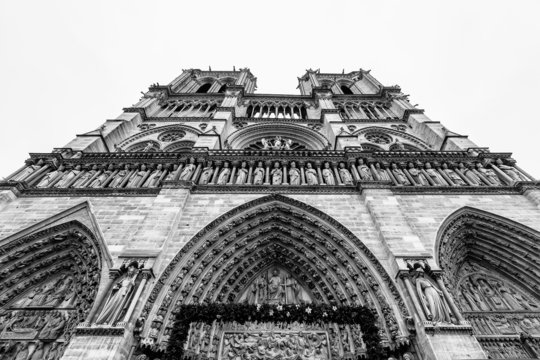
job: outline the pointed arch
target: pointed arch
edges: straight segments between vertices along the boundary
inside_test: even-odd
[[[83,203],[6,238],[0,240],[0,323],[5,324],[4,333],[9,337],[9,332],[20,333],[17,327],[20,322],[25,324],[24,337],[17,337],[16,351],[26,351],[31,347],[39,347],[56,351],[55,360],[60,358],[75,330],[75,326],[86,319],[94,305],[103,271],[110,266],[110,258],[98,231],[92,230],[87,226],[93,227],[95,219],[91,216],[84,219],[83,211],[87,210],[88,203]]]
[[[520,337],[521,333],[540,336],[540,232],[498,215],[470,207],[464,207],[451,214],[443,223],[437,235],[435,250],[437,261],[443,272],[443,280],[450,291],[464,318],[470,322],[475,336],[484,349],[495,358],[533,357],[535,355],[528,337]]]
[[[221,302],[237,302],[245,290],[262,270],[272,266],[279,266],[289,271],[304,284],[317,302],[324,303],[368,305],[378,312],[388,340],[404,334],[401,317],[407,314],[404,304],[393,282],[376,258],[359,239],[341,224],[326,214],[302,202],[280,195],[271,195],[245,203],[219,217],[194,236],[174,258],[163,272],[151,293],[141,318],[148,319],[144,335],[147,342],[160,343],[171,330],[176,306],[186,303]]]

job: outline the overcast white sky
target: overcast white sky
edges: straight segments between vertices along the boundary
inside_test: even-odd
[[[0,96],[1,114],[0,141],[1,177],[22,166],[29,152],[48,152],[67,143],[77,134],[95,129],[107,119],[117,117],[123,107],[133,105],[152,82],[168,83],[184,68],[225,69],[249,67],[258,78],[259,93],[297,93],[297,78],[309,67],[326,72],[352,71],[360,68],[371,69],[373,75],[386,85],[399,84],[414,104],[418,104],[432,120],[441,122],[452,131],[467,135],[480,146],[488,146],[492,151],[513,152],[518,164],[536,176],[540,176],[538,106],[540,91],[540,5],[539,1],[322,1],[133,1],[4,1],[0,2]]]

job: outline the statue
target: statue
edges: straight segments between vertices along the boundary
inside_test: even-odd
[[[264,138],[263,139],[262,137],[261,142],[263,146],[263,150],[268,150],[270,149],[270,145],[268,141]]]
[[[324,180],[327,185],[335,185],[335,181],[333,173],[331,169],[330,170],[330,165],[327,161],[324,165],[324,169],[322,171],[322,176]]]
[[[144,187],[157,187],[161,178],[163,175],[163,166],[162,164],[158,164],[156,168],[150,175],[144,185]]]
[[[262,275],[256,279],[251,285],[246,299],[249,304],[258,304],[263,303],[266,299],[265,293],[266,285],[266,278]]]
[[[284,150],[292,150],[292,147],[293,143],[291,139],[286,139],[288,140],[285,140]]]
[[[49,184],[54,180],[55,180],[58,175],[62,174],[64,170],[64,166],[60,165],[58,169],[48,173],[44,176],[36,186],[38,188],[43,188],[48,187]]]
[[[284,291],[284,287],[282,279],[279,274],[279,270],[274,269],[272,273],[272,277],[268,280],[268,300],[272,302],[284,302],[284,298],[285,294]]]
[[[44,162],[41,158],[36,164],[27,166],[21,171],[13,176],[10,180],[17,181],[22,181],[24,180],[30,175],[43,166]]]
[[[454,171],[448,168],[448,164],[444,163],[442,165],[442,171],[446,173],[446,174],[455,185],[460,186],[467,186],[467,183]]]
[[[84,172],[72,185],[73,188],[82,188],[98,171],[98,167],[97,165],[93,165],[91,169],[91,170]]]
[[[444,322],[451,323],[450,315],[446,306],[442,291],[438,290],[429,280],[424,277],[424,271],[421,267],[416,269],[418,276],[416,279],[416,288],[420,301],[425,312],[427,319],[435,323]]]
[[[64,173],[62,177],[53,187],[58,188],[62,188],[67,187],[67,184],[81,172],[81,165],[76,165],[75,168],[69,171]]]
[[[117,144],[114,144],[115,153],[116,152],[120,153],[123,152],[125,151]]]
[[[523,308],[515,298],[508,287],[504,286],[503,284],[499,284],[499,288],[498,289],[501,295],[510,309],[513,310],[523,310]]]
[[[272,184],[275,185],[281,185],[282,181],[283,172],[282,171],[279,167],[279,163],[275,161],[274,168],[271,172],[272,180]]]
[[[364,162],[363,159],[359,159],[358,162],[359,162],[358,169],[359,174],[362,179],[363,180],[373,181],[373,177],[369,168]]]
[[[301,178],[300,170],[296,167],[296,163],[295,162],[291,162],[289,171],[288,176],[289,174],[290,185],[300,185],[301,181],[300,182]]]
[[[344,163],[340,163],[339,166],[339,172],[342,182],[346,185],[353,185],[354,183],[352,176],[348,169],[346,168]]]
[[[381,168],[379,163],[376,163],[375,166],[375,170],[378,174],[381,181],[391,181],[389,174],[385,171],[387,170]]]
[[[243,185],[246,182],[248,174],[248,169],[245,167],[247,166],[246,162],[243,162],[242,161],[241,166],[238,170],[238,171],[235,184],[239,185]]]
[[[275,140],[274,141],[274,145],[273,143],[272,149],[277,150],[281,150],[282,148],[282,141],[280,136],[276,136]]]
[[[491,169],[484,168],[481,163],[476,163],[476,165],[477,171],[484,175],[484,176],[488,181],[491,185],[500,186],[501,182],[496,173]]]
[[[41,360],[46,359],[46,353],[44,349],[44,343],[40,341],[38,341],[36,346],[29,360]]]
[[[217,183],[219,185],[226,185],[231,171],[230,170],[228,162],[225,162],[221,171],[218,178]]]
[[[176,174],[179,167],[179,165],[174,163],[172,171],[166,176],[165,181],[170,181],[174,180],[174,178]]]
[[[315,169],[313,169],[311,163],[307,163],[306,167],[308,168],[305,171],[306,181],[308,185],[318,185],[317,173]]]
[[[515,169],[515,168],[511,166],[505,165],[501,159],[497,159],[496,162],[496,166],[508,176],[513,180],[518,181],[529,181],[529,179],[520,172]]]
[[[134,290],[136,279],[139,273],[138,263],[135,261],[128,265],[127,271],[114,287],[106,303],[98,317],[95,323],[98,324],[107,324],[112,325],[116,322],[123,311],[130,303],[132,294]]]
[[[411,176],[417,185],[419,185],[428,186],[429,184],[426,177],[425,176],[420,170],[415,168],[414,164],[410,161],[408,164],[408,171]]]
[[[126,164],[123,169],[118,172],[114,177],[114,178],[109,185],[110,188],[116,188],[120,187],[125,177],[130,173],[130,169],[129,165]]]
[[[298,283],[294,278],[289,276],[285,279],[286,297],[286,303],[289,304],[297,304],[301,302],[301,287]]]
[[[254,171],[254,175],[253,184],[255,185],[259,185],[263,184],[264,180],[265,172],[264,168],[262,166],[262,162],[259,162],[255,170]]]
[[[396,138],[394,144],[394,149],[400,151],[406,151],[406,149],[403,143],[400,142],[399,139]]]
[[[179,180],[188,181],[190,180],[192,175],[196,168],[195,164],[194,166],[195,161],[192,157],[189,162],[182,171],[180,175]]]
[[[199,180],[199,184],[202,185],[206,185],[211,181],[213,173],[214,173],[213,165],[211,161],[208,161],[202,171],[201,176]]]
[[[140,171],[134,173],[129,180],[126,186],[128,188],[140,186],[139,182],[146,176],[147,170],[146,165],[142,164],[140,168]]]
[[[152,147],[154,146],[152,142],[149,141],[145,147],[143,148],[142,152],[149,152],[153,150],[156,150]]]
[[[469,180],[470,181],[472,185],[476,186],[483,185],[483,182],[473,170],[473,165],[468,164],[468,168],[462,163],[458,164],[459,168]]]
[[[408,179],[404,173],[403,170],[399,169],[395,163],[392,163],[391,166],[392,170],[391,170],[398,183],[402,185],[411,185],[410,181]]]
[[[61,335],[64,328],[66,324],[66,321],[63,315],[58,311],[54,311],[50,316],[48,320],[43,328],[38,335],[40,339],[57,339]]]
[[[425,170],[428,175],[436,187],[437,186],[443,186],[447,185],[446,182],[441,175],[437,170],[432,168],[431,164],[428,161],[425,165]]]

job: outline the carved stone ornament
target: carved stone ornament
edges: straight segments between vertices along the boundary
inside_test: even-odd
[[[0,247],[0,357],[7,360],[30,359],[45,359],[56,360],[60,359],[78,323],[85,320],[96,296],[100,278],[101,256],[99,245],[89,229],[77,221],[72,221],[11,241]]]

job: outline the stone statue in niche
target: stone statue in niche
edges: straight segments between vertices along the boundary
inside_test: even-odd
[[[140,272],[138,262],[134,261],[129,264],[125,272],[114,286],[107,300],[95,322],[97,324],[106,324],[113,325],[118,321],[120,321],[119,317],[122,315],[130,304],[134,293],[138,276]]]
[[[267,284],[265,276],[261,274],[250,286],[246,299],[249,304],[258,304],[264,302],[266,299],[266,290]]]
[[[105,171],[104,171],[91,182],[88,186],[88,187],[93,188],[98,188],[102,187],[104,183],[110,176],[114,171],[114,167],[111,163],[109,165]]]
[[[364,180],[372,181],[373,179],[373,177],[369,168],[366,164],[365,164],[363,159],[359,159],[358,162],[358,170],[360,177]]]
[[[419,169],[415,168],[414,164],[410,161],[408,164],[408,171],[411,176],[417,185],[423,186],[427,186],[430,184],[425,176]]]
[[[142,149],[142,152],[148,152],[156,150],[154,148],[154,144],[152,142],[148,142],[146,146]]]
[[[36,164],[27,166],[21,171],[13,176],[10,180],[17,181],[22,181],[26,179],[26,178],[44,165],[44,162],[41,158]]]
[[[432,168],[431,164],[428,162],[426,163],[425,164],[425,170],[428,175],[432,181],[435,185],[436,186],[441,186],[448,185],[442,176],[436,169]]]
[[[139,171],[136,172],[132,175],[127,184],[126,187],[135,187],[140,186],[139,182],[145,177],[147,172],[147,168],[146,165],[142,164]]]
[[[56,177],[63,173],[63,172],[65,168],[63,165],[60,165],[58,169],[48,173],[42,178],[36,186],[38,188],[44,188],[48,186],[52,181],[56,179]]]
[[[333,172],[331,168],[330,169],[330,164],[327,162],[326,162],[322,171],[322,176],[324,180],[324,182],[328,185],[335,185],[335,181]]]
[[[110,183],[109,186],[111,188],[116,188],[120,187],[122,183],[125,178],[130,172],[130,168],[128,164],[126,164],[123,169],[118,172]]]
[[[81,172],[81,165],[76,165],[74,169],[71,170],[64,173],[62,177],[59,181],[55,183],[53,187],[58,188],[63,188],[67,187],[67,184]]]
[[[144,187],[157,187],[161,178],[163,175],[163,166],[162,164],[158,164],[156,168],[149,176],[144,185]]]
[[[403,170],[399,169],[395,163],[393,163],[391,164],[392,172],[397,181],[402,185],[411,185],[410,181],[407,178],[403,172]]]
[[[308,185],[318,185],[317,173],[315,169],[313,169],[311,163],[307,163],[305,172],[306,180],[306,181]]]
[[[283,173],[280,167],[278,162],[275,162],[274,165],[274,170],[273,168],[271,172],[272,180],[272,184],[275,185],[281,185],[282,181]]]
[[[470,163],[467,167],[462,163],[461,162],[458,166],[459,168],[467,178],[468,178],[472,185],[476,186],[483,185],[483,182],[473,170],[474,166]]]
[[[442,169],[454,184],[458,186],[467,186],[467,183],[454,171],[448,168],[448,165],[445,163],[442,164]]]
[[[91,170],[84,172],[72,185],[73,188],[80,188],[95,175],[98,171],[98,167],[97,165],[93,165],[91,169]]]
[[[417,293],[421,304],[427,319],[435,323],[451,323],[450,313],[441,290],[437,289],[433,283],[424,277],[424,270],[420,267],[416,269],[417,277],[415,280]]]
[[[385,171],[387,170],[381,168],[380,163],[376,163],[375,166],[375,170],[377,173],[381,181],[391,181],[389,174]]]
[[[235,184],[240,185],[246,184],[244,183],[246,182],[248,175],[248,169],[245,167],[247,166],[246,162],[242,162],[240,168],[238,168],[237,173]]]
[[[199,180],[199,184],[201,185],[205,185],[209,183],[211,181],[213,173],[214,173],[213,165],[211,161],[208,161],[202,171],[201,176]]]
[[[394,149],[398,151],[405,151],[406,149],[403,143],[396,138],[394,144]]]
[[[262,162],[258,162],[257,166],[254,171],[254,175],[253,182],[254,185],[259,185],[263,184],[264,180],[265,172]]]
[[[174,180],[174,178],[178,170],[179,166],[178,164],[174,164],[173,167],[173,168],[166,177],[165,180],[166,181],[170,181]]]
[[[231,172],[228,162],[225,162],[217,180],[217,184],[220,185],[226,185]]]
[[[340,163],[339,166],[339,174],[343,183],[346,185],[352,185],[354,184],[352,176],[348,169],[346,168],[344,163]]]
[[[290,167],[288,174],[289,174],[290,185],[300,185],[301,181],[300,182],[301,178],[300,170],[296,167],[296,163],[295,162],[291,162]]]
[[[515,169],[515,168],[511,166],[505,165],[501,159],[497,159],[496,162],[496,166],[508,176],[513,180],[518,181],[529,181],[529,179],[520,172]]]
[[[179,180],[188,181],[190,180],[196,168],[195,164],[195,159],[191,158],[189,161],[189,162],[182,171],[180,175]]]
[[[478,172],[484,175],[484,177],[488,180],[491,185],[500,186],[501,182],[499,178],[495,172],[491,169],[490,169],[483,167],[481,163],[476,163],[476,167]]]
[[[273,302],[281,303],[285,301],[285,294],[283,280],[280,276],[279,271],[280,270],[274,269],[271,276],[268,281],[268,301]]]

